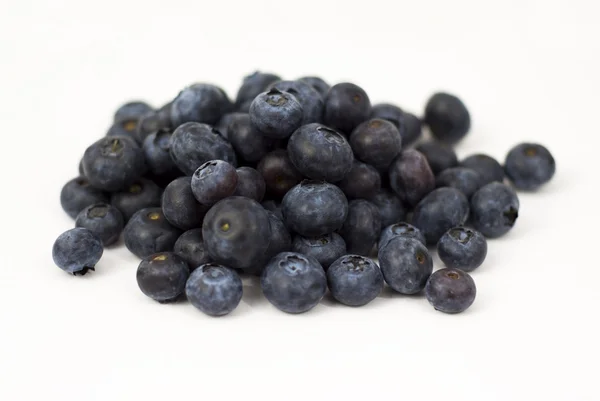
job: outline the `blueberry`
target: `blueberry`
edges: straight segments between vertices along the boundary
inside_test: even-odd
[[[405,146],[412,144],[421,136],[422,132],[421,120],[413,114],[404,111],[397,106],[385,103],[381,103],[373,106],[371,116],[372,119],[381,119],[389,121],[398,129],[402,139],[402,144]]]
[[[302,126],[292,134],[287,146],[288,155],[291,161],[298,171],[309,178],[334,182],[342,180],[352,167],[353,157],[352,149],[344,136],[333,130],[320,124],[315,123]]]
[[[241,167],[236,170],[238,179],[237,183],[237,187],[233,195],[247,197],[261,203],[264,196],[266,189],[265,181],[262,175],[255,169],[248,167]]]
[[[235,192],[238,182],[238,178],[236,170],[231,164],[221,160],[213,160],[205,163],[196,170],[191,179],[191,187],[194,197],[202,204],[210,206],[220,200],[230,196]]]
[[[380,269],[375,262],[365,257],[356,255],[346,255],[335,261],[330,267],[327,272],[327,278],[329,287],[332,295],[335,299],[343,304],[350,306],[362,306],[370,302],[377,297],[383,288],[383,276]]]
[[[122,121],[117,121],[113,123],[106,133],[106,137],[118,137],[127,138],[132,141],[136,144],[139,144],[136,133],[138,126],[137,120],[124,120]]]
[[[273,139],[265,137],[257,129],[252,126],[249,114],[236,113],[229,125],[227,129],[227,134],[232,146],[241,158],[248,162],[257,162],[273,149]]]
[[[304,180],[289,191],[284,197],[282,203],[282,211],[286,225],[291,230],[303,236],[310,237],[331,233],[341,228],[348,214],[348,202],[344,194],[337,186],[321,181]]]
[[[203,225],[203,235],[205,246],[212,260],[218,263],[237,269],[249,269],[260,262],[270,243],[271,233],[269,218],[267,213],[262,206],[255,201],[248,198],[236,196],[221,200],[212,207],[206,215]]]
[[[122,213],[125,223],[139,210],[150,207],[158,207],[161,205],[162,189],[153,182],[143,178],[134,182],[126,189],[120,192],[116,192],[111,195],[110,203],[118,209]]]
[[[400,199],[388,189],[382,189],[377,191],[367,198],[371,203],[377,207],[381,220],[382,227],[386,227],[392,224],[400,222],[404,220],[406,216],[406,211]]]
[[[82,158],[79,163],[78,168],[79,177],[80,176],[84,176],[85,174],[83,168],[83,158]]]
[[[133,142],[122,137],[106,137],[99,140],[86,149],[83,160],[83,164],[85,175],[88,179],[91,185],[99,189],[107,191],[116,191],[124,188],[138,179],[146,172],[146,165],[143,153],[140,147],[134,144]]]
[[[403,202],[410,206],[415,206],[421,199],[435,188],[435,177],[424,155],[416,150],[410,149],[402,152],[394,161],[390,167],[389,172],[390,185]]]
[[[286,92],[294,96],[300,103],[302,105],[303,113],[302,125],[313,123],[322,122],[324,103],[322,96],[310,85],[302,81],[280,81],[271,85],[270,89],[276,89],[282,92]]]
[[[467,134],[470,128],[470,115],[466,107],[460,99],[453,95],[445,93],[435,93],[428,101],[426,107],[424,120],[429,127],[434,137],[441,141],[449,143],[453,143],[457,142]]]
[[[192,272],[185,287],[185,292],[188,299],[192,305],[200,310],[204,313],[213,316],[223,316],[233,311],[241,301],[243,293],[243,286],[240,278],[234,270],[215,263],[208,263],[199,267]]]
[[[453,227],[461,225],[465,223],[469,216],[469,202],[462,192],[453,188],[443,187],[433,191],[420,201],[415,208],[413,213],[412,224],[422,232],[428,244],[435,245],[446,231]]]
[[[392,238],[389,242],[379,249],[378,258],[383,275],[386,282],[391,288],[400,293],[409,295],[419,293],[425,286],[427,281],[433,270],[433,263],[426,247],[422,243],[415,239],[400,236]]]
[[[231,122],[239,118],[240,115],[248,114],[247,113],[233,112],[232,113],[228,113],[222,116],[218,123],[214,127],[219,133],[222,137],[228,140],[229,136],[228,135],[228,128]]]
[[[299,173],[290,160],[287,151],[283,149],[278,149],[265,155],[258,165],[257,169],[263,177],[265,181],[267,192],[270,196],[280,199],[292,188],[302,180],[303,176]]]
[[[471,306],[475,299],[476,295],[476,287],[474,282],[469,274],[458,269],[449,268],[445,268],[437,271],[431,275],[425,288],[425,295],[430,304],[437,310],[446,313],[458,313],[462,312]]]
[[[508,177],[517,189],[526,190],[534,190],[546,183],[554,176],[556,168],[555,160],[547,148],[539,144],[527,143],[522,143],[512,148],[506,158],[504,169]]]
[[[281,209],[281,204],[273,200],[266,200],[261,203],[261,204],[265,209],[266,210],[271,212],[274,214],[283,221],[283,215]]]
[[[352,254],[364,255],[368,255],[377,242],[381,229],[381,220],[378,209],[374,205],[368,201],[363,199],[358,199],[349,202],[347,218],[339,232],[346,243],[348,252]]]
[[[422,136],[422,122],[420,118],[411,113],[405,112],[404,114],[405,130],[401,131],[403,143],[406,146],[413,143]]]
[[[300,313],[308,311],[317,305],[325,294],[327,287],[327,279],[324,271],[317,260],[309,256],[291,252],[284,252],[273,258],[267,265],[261,278],[261,286],[264,294],[268,301],[280,310],[289,313]]]
[[[303,108],[299,101],[292,95],[274,88],[267,92],[260,94],[255,98],[250,107],[249,114],[250,120],[254,128],[264,135],[273,138],[287,138],[301,125],[303,118]]]
[[[137,282],[140,289],[145,295],[159,302],[166,302],[174,300],[185,291],[186,283],[190,273],[187,263],[181,257],[169,252],[161,252],[144,257],[138,267],[136,275]]]
[[[412,225],[405,222],[400,222],[388,226],[383,229],[380,236],[379,243],[379,249],[386,245],[390,240],[396,237],[402,237],[414,239],[420,242],[424,245],[426,245],[426,241],[424,236],[422,232],[417,228]]]
[[[177,167],[187,175],[192,175],[196,169],[206,162],[212,160],[224,160],[235,166],[237,162],[234,150],[230,143],[221,136],[218,131],[205,124],[190,122],[179,126],[174,132],[171,138],[170,152],[171,156]]]
[[[182,90],[172,102],[170,113],[172,126],[177,127],[184,123],[191,122],[203,123],[212,125],[217,123],[222,115],[230,111],[231,107],[230,101],[224,91],[219,87],[209,84],[194,84]]]
[[[248,272],[259,277],[262,273],[267,263],[274,257],[280,253],[291,251],[292,247],[292,240],[289,232],[285,226],[282,219],[274,213],[267,211],[269,217],[269,221],[271,233],[270,242],[268,247],[261,261],[257,263],[248,270]]]
[[[256,71],[253,73],[245,77],[236,97],[235,105],[238,110],[247,113],[249,109],[240,109],[241,105],[247,104],[249,105],[252,100],[261,93],[265,91],[272,84],[280,80],[281,78],[274,74]]]
[[[171,117],[170,114],[171,103],[169,103],[159,108],[161,109],[151,111],[141,116],[138,122],[136,130],[134,135],[138,142],[142,143],[148,135],[156,132],[165,130],[168,131],[172,131]]]
[[[295,236],[292,245],[292,251],[315,258],[321,265],[324,269],[328,269],[332,263],[347,253],[346,244],[342,237],[337,232],[316,237],[309,237]]]
[[[370,100],[366,92],[360,87],[351,83],[342,83],[332,86],[325,99],[324,117],[323,118],[325,124],[344,133],[348,134],[361,123],[365,121],[370,117],[372,110]]]
[[[201,228],[185,231],[177,240],[174,245],[174,253],[185,260],[188,264],[191,271],[202,265],[211,261],[205,248]]]
[[[142,101],[131,101],[120,106],[116,111],[114,115],[114,122],[132,120],[136,121],[144,115],[149,112],[153,111],[152,107],[146,103]]]
[[[104,246],[110,245],[116,242],[119,238],[124,226],[124,220],[120,211],[115,207],[105,203],[98,203],[87,207],[80,212],[76,219],[76,227],[85,228],[89,230],[101,240]]]
[[[125,226],[123,233],[125,244],[128,250],[138,257],[143,258],[158,252],[169,252],[173,250],[176,240],[183,232],[172,225],[167,221],[160,208],[145,208],[135,213]]]
[[[475,193],[471,199],[471,220],[475,229],[479,231],[485,236],[489,238],[494,238],[502,236],[510,230],[514,225],[518,217],[519,204],[519,200],[513,189],[506,185],[497,182],[493,182],[484,186]]]
[[[452,167],[458,166],[458,159],[454,150],[449,146],[438,142],[432,141],[423,143],[417,146],[416,150],[422,153],[426,158],[431,168],[432,172],[436,175],[442,171]]]
[[[199,203],[194,196],[191,186],[192,177],[180,177],[169,184],[164,190],[162,200],[162,210],[167,220],[173,225],[183,230],[187,230],[201,227],[205,215],[210,207]]]
[[[306,76],[308,77],[303,77],[298,80],[306,83],[316,90],[320,94],[322,98],[325,98],[331,86],[322,79],[322,78],[314,76]]]
[[[504,171],[501,165],[493,158],[487,155],[481,154],[477,154],[470,156],[461,161],[460,165],[463,167],[470,168],[480,175],[480,186],[482,186],[495,181],[499,182],[503,182],[504,176]]]
[[[352,149],[355,155],[359,160],[372,165],[380,169],[387,169],[393,161],[400,153],[402,145],[402,139],[399,131],[391,122],[381,119],[372,119],[362,123],[355,128],[350,136],[349,141]]]
[[[467,272],[474,270],[482,264],[487,254],[487,242],[484,236],[477,231],[463,227],[455,227],[446,232],[441,238],[437,246],[438,253],[443,263],[450,268],[457,268]]]
[[[368,198],[381,189],[381,177],[377,169],[367,164],[358,161],[354,161],[352,168],[345,176],[343,180],[338,184],[340,188],[349,199],[364,198]]]
[[[100,259],[103,253],[103,248],[101,240],[89,230],[85,228],[74,228],[63,233],[58,237],[53,246],[52,253],[54,263],[63,270],[74,275],[84,275],[90,270],[95,270],[95,265]]]
[[[61,191],[60,198],[61,206],[66,213],[73,218],[76,218],[80,211],[91,204],[100,203],[106,203],[109,199],[107,194],[100,190],[92,187],[86,177],[81,176],[71,180],[64,185]]]
[[[168,130],[161,130],[152,133],[144,139],[142,147],[145,158],[150,172],[155,175],[175,174],[178,170],[170,154],[172,131]]]
[[[481,177],[476,171],[465,167],[454,167],[442,171],[436,178],[436,187],[450,187],[455,188],[462,192],[468,199],[480,188]]]

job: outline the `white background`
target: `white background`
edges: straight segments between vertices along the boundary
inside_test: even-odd
[[[329,400],[600,400],[598,384],[600,273],[598,261],[598,124],[600,57],[599,8],[596,1],[338,1],[111,1],[11,1],[0,4],[0,106],[2,187],[0,293],[0,401],[27,400]],[[74,225],[60,208],[59,193],[63,183],[76,175],[79,158],[88,145],[107,131],[115,107],[129,99],[143,98],[158,106],[176,95],[181,88],[196,81],[216,82],[233,97],[243,76],[257,69],[276,72],[289,79],[316,73],[332,83],[350,80],[366,88],[373,102],[390,101],[419,114],[428,96],[438,88],[456,93],[466,102],[473,116],[473,131],[457,148],[460,158],[480,150],[502,159],[511,145],[528,140],[546,144],[557,160],[557,174],[552,182],[536,194],[521,194],[520,218],[514,230],[502,239],[490,241],[487,262],[473,274],[479,292],[473,307],[459,316],[435,312],[423,298],[386,293],[364,308],[347,308],[326,300],[310,312],[296,317],[279,312],[260,296],[260,289],[247,282],[243,302],[229,317],[208,318],[188,304],[160,305],[141,295],[134,278],[138,261],[123,248],[107,250],[95,273],[82,278],[67,276],[51,263],[51,246],[57,235]]]

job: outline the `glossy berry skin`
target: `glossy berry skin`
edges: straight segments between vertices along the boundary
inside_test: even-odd
[[[471,306],[475,299],[476,295],[476,287],[474,282],[470,275],[462,270],[450,268],[445,268],[437,271],[431,275],[425,288],[425,295],[430,304],[437,310],[446,313],[458,313],[462,312]]]
[[[287,227],[294,232],[307,237],[313,237],[331,233],[341,228],[348,214],[348,201],[344,194],[337,186],[321,181],[304,180],[289,191],[284,197],[282,203],[282,213]]]
[[[327,289],[327,280],[325,272],[318,262],[313,257],[291,252],[284,252],[273,258],[267,265],[261,277],[261,285],[263,293],[269,302],[282,311],[289,313],[303,313],[313,308],[320,302]]]
[[[454,167],[441,171],[436,178],[436,187],[451,187],[459,190],[469,199],[480,187],[481,177],[476,171],[465,167]]]
[[[412,225],[405,222],[400,222],[388,226],[383,229],[380,236],[379,243],[379,249],[386,245],[390,240],[397,237],[401,237],[414,239],[420,242],[424,245],[427,245],[425,238],[422,232],[417,228]]]
[[[370,99],[365,91],[357,85],[350,83],[341,83],[331,87],[325,99],[324,115],[323,120],[325,124],[335,129],[347,134],[351,133],[357,126],[368,119],[372,112]]]
[[[171,104],[170,114],[172,126],[177,127],[184,123],[191,122],[203,123],[213,125],[217,123],[222,115],[230,111],[232,106],[224,91],[219,87],[209,84],[198,83],[200,84],[194,84],[182,90]]]
[[[383,275],[386,282],[391,288],[400,293],[409,295],[418,293],[423,290],[433,270],[433,263],[426,247],[422,243],[415,239],[399,236],[392,239],[379,250],[378,254],[378,258]]]
[[[316,90],[320,94],[323,99],[325,98],[330,88],[330,85],[320,77],[312,76],[306,76],[308,77],[303,77],[298,80],[305,83],[306,83]]]
[[[288,93],[280,91],[274,88],[257,96],[253,101],[250,107],[249,116],[253,127],[263,135],[271,138],[280,139],[289,137],[296,129],[300,127],[303,119],[303,108],[299,101],[292,95]]]
[[[108,194],[91,186],[87,178],[82,176],[80,176],[71,180],[64,185],[61,191],[60,198],[61,205],[64,211],[72,218],[76,218],[80,211],[90,205],[97,203],[106,203],[109,199]]]
[[[237,162],[236,156],[232,145],[220,135],[218,131],[205,124],[190,122],[178,126],[171,137],[170,154],[176,166],[184,173],[190,176],[204,163],[211,160],[223,160],[228,162],[235,166]]]
[[[255,72],[245,77],[237,94],[235,103],[236,109],[247,114],[248,109],[244,110],[239,108],[245,104],[249,106],[256,96],[265,91],[272,84],[281,80],[280,76],[270,73],[266,73],[255,71]]]
[[[416,150],[422,153],[426,158],[434,175],[436,175],[446,169],[458,166],[458,159],[454,150],[449,146],[439,142],[432,141],[423,143],[417,146]]]
[[[247,197],[256,201],[261,202],[265,194],[266,186],[263,176],[256,170],[250,167],[241,167],[236,170],[238,179],[237,180],[237,186],[234,193],[234,196],[242,196]]]
[[[338,183],[338,185],[348,199],[368,198],[381,189],[381,177],[377,169],[367,164],[358,161],[354,161],[353,165],[349,172],[345,175],[344,179]]]
[[[125,226],[123,233],[125,245],[129,251],[140,258],[144,258],[155,253],[162,252],[171,252],[177,239],[183,232],[172,225],[167,221],[160,208],[145,208],[135,213]]]
[[[455,227],[446,232],[441,238],[437,246],[438,254],[445,265],[450,268],[457,268],[467,272],[473,271],[483,263],[487,254],[487,242],[484,236],[477,231],[464,227]]]
[[[267,213],[262,206],[255,201],[248,198],[235,196],[227,198],[216,203],[207,213],[202,227],[205,246],[211,259],[215,262],[237,269],[250,269],[262,260],[264,254],[267,250],[270,242],[271,232],[269,218]]]
[[[286,92],[294,96],[300,103],[302,105],[303,113],[302,125],[313,123],[322,122],[324,103],[322,96],[310,85],[302,81],[280,81],[271,85],[270,89],[276,89],[282,92]]]
[[[471,169],[480,175],[480,186],[488,184],[492,182],[503,182],[504,178],[504,171],[501,165],[493,158],[487,155],[481,154],[477,154],[470,156],[461,161],[460,166]]]
[[[429,127],[434,137],[443,142],[450,143],[456,143],[468,133],[471,124],[469,112],[463,102],[455,96],[447,93],[435,93],[428,101],[425,110],[425,114],[424,121]]]
[[[554,176],[556,168],[556,164],[554,159],[548,149],[541,145],[532,143],[522,143],[512,148],[506,157],[504,169],[508,178],[509,178],[517,189],[530,191],[535,190],[549,181]]]
[[[309,178],[331,182],[336,182],[342,180],[352,167],[354,157],[350,146],[345,137],[332,129],[320,124],[315,123],[302,126],[291,135],[287,147],[288,155],[292,163],[300,173]]]
[[[474,228],[479,231],[488,238],[497,238],[507,233],[514,225],[518,217],[519,204],[519,200],[513,189],[506,185],[498,182],[494,182],[484,186],[475,193],[471,199],[471,222]]]
[[[362,123],[355,128],[350,136],[349,141],[356,158],[379,169],[387,169],[393,161],[400,153],[402,145],[402,139],[399,131],[391,122],[381,119],[372,119]]]
[[[267,211],[271,233],[269,246],[264,254],[262,259],[249,269],[246,271],[256,276],[261,276],[267,263],[275,256],[282,252],[287,252],[292,250],[292,238],[282,219],[273,212]]]
[[[119,238],[124,226],[124,220],[120,211],[115,207],[105,203],[98,203],[87,207],[80,212],[76,219],[76,227],[85,228],[89,230],[101,240],[104,246],[110,245],[116,242]]]
[[[210,262],[210,258],[205,248],[201,228],[189,230],[180,235],[174,245],[174,250],[173,252],[186,261],[191,272],[199,266]]]
[[[139,210],[150,207],[159,207],[161,204],[161,199],[163,190],[150,180],[142,178],[136,181],[120,192],[116,192],[111,195],[110,203],[118,209],[122,213],[125,223]]]
[[[238,306],[243,294],[243,289],[242,282],[238,274],[232,269],[213,263],[209,263],[201,266],[192,272],[185,287],[186,296],[192,305],[201,311],[211,316],[222,316],[231,312]]]
[[[348,253],[360,255],[368,255],[378,241],[381,230],[381,220],[378,209],[371,203],[363,199],[358,199],[349,202],[347,218],[339,232],[346,244]]]
[[[292,251],[315,258],[326,271],[332,263],[347,254],[346,244],[342,237],[337,232],[316,237],[309,237],[295,236],[292,245]]]
[[[90,270],[94,270],[103,253],[103,248],[101,240],[89,230],[85,228],[74,228],[63,233],[58,237],[53,246],[52,253],[54,263],[63,270],[74,275],[84,275]]]
[[[170,154],[172,131],[168,130],[160,130],[150,134],[144,139],[142,147],[146,162],[151,173],[155,175],[175,174],[178,170]]]
[[[424,155],[416,150],[410,149],[402,152],[394,161],[390,167],[389,172],[390,185],[393,190],[400,198],[404,203],[410,206],[415,206],[421,199],[435,188],[435,177]]]
[[[241,159],[252,163],[260,160],[269,152],[273,149],[273,139],[266,137],[255,128],[250,121],[250,115],[246,114],[236,114],[227,127],[227,135],[231,144]]]
[[[289,190],[302,181],[303,177],[294,166],[291,161],[286,150],[282,149],[278,149],[265,155],[258,165],[257,170],[264,178],[268,195],[277,199],[281,199]]]
[[[391,122],[399,131],[402,138],[402,145],[407,146],[415,142],[422,135],[422,124],[420,119],[413,114],[407,112],[394,105],[386,103],[382,103],[373,106],[371,116],[372,119],[382,119]]]
[[[173,225],[183,230],[188,230],[201,227],[204,217],[210,206],[200,204],[196,199],[192,191],[191,185],[192,181],[192,177],[181,177],[171,182],[165,189],[162,198],[162,210],[166,219]]]
[[[85,150],[83,161],[83,166],[85,174],[92,186],[105,191],[116,191],[125,187],[141,177],[146,171],[146,165],[143,153],[140,147],[133,142],[122,137],[106,137],[99,140]]]
[[[168,302],[174,300],[185,291],[185,285],[190,273],[187,263],[183,259],[171,252],[161,252],[144,257],[138,267],[136,275],[137,282],[140,289],[145,295],[158,302]]]
[[[367,199],[378,209],[381,220],[382,227],[386,227],[392,224],[402,222],[406,216],[406,211],[400,199],[391,191],[387,189],[382,189],[371,194]]]
[[[213,160],[205,163],[196,170],[192,177],[191,184],[191,188],[195,198],[202,204],[209,206],[233,194],[237,188],[238,178],[236,170],[231,164],[221,160]]]
[[[370,259],[359,255],[346,255],[335,261],[330,267],[327,272],[327,279],[329,288],[333,297],[341,303],[350,306],[363,306],[370,302],[378,296],[383,288],[383,276],[378,265]]]
[[[420,230],[425,237],[427,244],[431,245],[435,245],[446,231],[457,226],[463,225],[469,217],[469,202],[462,192],[452,188],[443,187],[433,191],[420,201],[415,208],[413,213],[412,224]]]
[[[113,118],[115,122],[130,120],[136,121],[149,112],[153,111],[153,109],[150,105],[145,102],[141,101],[131,101],[124,104],[117,109],[115,113]]]

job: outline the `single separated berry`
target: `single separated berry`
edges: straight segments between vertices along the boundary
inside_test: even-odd
[[[325,272],[316,259],[302,254],[290,252],[284,252],[273,258],[267,265],[261,277],[261,288],[268,301],[282,311],[289,313],[300,313],[308,311],[317,305],[323,297],[327,288],[327,280]]]
[[[378,258],[383,275],[386,282],[391,288],[400,293],[409,295],[419,293],[425,286],[427,281],[433,270],[433,263],[426,247],[418,240],[401,236],[397,236],[389,240],[384,246],[379,249]]]
[[[232,107],[231,103],[226,94],[222,89],[214,85],[201,83],[194,84],[182,90],[171,104],[170,114],[172,126],[177,127],[185,123],[190,122],[204,123],[212,125],[217,123],[222,115],[230,111]]]
[[[471,199],[471,220],[473,227],[487,237],[492,238],[500,237],[509,231],[514,225],[518,217],[519,205],[519,200],[513,189],[506,185],[498,182],[494,182],[484,186],[475,193]]]
[[[76,227],[87,228],[101,240],[104,246],[110,245],[116,242],[119,238],[124,226],[124,220],[120,211],[115,207],[105,203],[98,203],[87,207],[80,212],[76,219]]]
[[[71,180],[64,185],[61,191],[60,198],[60,202],[63,209],[71,218],[76,218],[80,211],[90,205],[98,203],[106,203],[109,199],[108,194],[91,186],[87,178],[82,176],[80,176]]]
[[[304,180],[293,188],[284,196],[282,203],[282,212],[287,228],[303,236],[312,237],[331,233],[341,228],[348,214],[348,202],[344,194],[337,186],[321,181]]]
[[[449,146],[439,142],[432,141],[423,143],[417,146],[416,150],[422,153],[427,160],[434,174],[436,175],[444,170],[458,165],[458,159],[454,150]]]
[[[547,182],[554,176],[556,168],[555,160],[547,148],[541,145],[532,143],[522,143],[512,148],[506,157],[504,169],[508,177],[516,188],[522,190],[535,190]]]
[[[302,126],[292,134],[288,143],[287,149],[290,160],[299,172],[308,178],[332,182],[336,182],[342,180],[352,167],[354,157],[350,146],[345,137],[332,129],[320,124],[315,123]]]
[[[349,139],[350,144],[356,158],[381,170],[386,170],[401,151],[402,145],[402,139],[399,131],[391,122],[381,119],[371,119],[357,126],[352,132]]]
[[[446,313],[458,313],[462,312],[471,306],[475,299],[476,295],[476,288],[475,283],[469,274],[459,269],[445,268],[437,271],[431,275],[425,288],[425,295],[430,304],[437,310]]]
[[[481,187],[481,177],[476,171],[465,167],[454,167],[442,171],[436,178],[436,187],[450,187],[460,190],[468,199]]]
[[[187,263],[181,258],[175,254],[170,252],[160,252],[144,257],[138,267],[136,275],[137,282],[140,289],[145,295],[159,302],[166,302],[173,301],[184,292],[186,283],[190,273]]]
[[[414,239],[420,242],[424,245],[427,245],[425,238],[422,232],[416,227],[412,225],[405,222],[400,222],[388,226],[383,229],[380,236],[379,241],[378,248],[380,249],[388,243],[392,239],[396,237],[402,237]]]
[[[483,263],[487,254],[487,242],[484,236],[477,231],[463,227],[455,227],[446,232],[440,239],[437,245],[438,254],[445,265],[450,268],[457,268],[467,272],[473,271]]]
[[[213,263],[210,263],[200,266],[192,272],[185,286],[185,290],[186,296],[192,305],[206,314],[213,316],[220,316],[225,315],[233,311],[238,305],[242,298],[243,292],[242,282],[238,274],[232,269]]]
[[[374,205],[368,201],[363,199],[358,199],[349,202],[347,218],[339,232],[346,244],[348,252],[352,254],[363,255],[368,255],[376,244],[381,231],[381,220],[378,209]]]
[[[232,196],[237,187],[238,182],[238,178],[236,170],[231,164],[221,160],[213,160],[205,163],[196,170],[191,179],[191,187],[194,197],[202,204],[209,206],[227,197]]]
[[[299,101],[292,95],[286,92],[282,92],[275,88],[259,95],[253,100],[250,107],[249,114],[250,120],[255,129],[265,136],[272,138],[281,139],[289,137],[295,130],[301,126],[303,118],[303,108]]]
[[[272,84],[281,80],[280,76],[270,73],[264,73],[256,70],[255,72],[245,77],[244,78],[242,84],[237,93],[235,104],[236,110],[246,113],[249,111],[249,107],[254,98],[266,90]]]
[[[428,101],[425,110],[425,122],[429,127],[432,133],[438,140],[449,143],[456,143],[468,133],[471,124],[470,115],[465,105],[460,99],[453,95],[445,93],[435,93]]]
[[[354,199],[361,198],[366,199],[370,197],[381,189],[381,177],[378,171],[372,166],[355,160],[351,169],[345,176],[343,180],[338,183],[339,187],[344,193],[348,199]]]
[[[260,172],[250,167],[241,167],[236,170],[238,180],[236,189],[234,193],[235,196],[243,196],[254,200],[258,202],[261,202],[265,194],[266,188],[266,184],[264,179]]]
[[[468,157],[461,161],[460,166],[471,169],[480,175],[480,187],[493,182],[503,182],[504,178],[504,171],[501,165],[493,158],[484,154],[476,154]]]
[[[63,233],[58,237],[53,246],[52,253],[54,263],[63,270],[74,275],[84,275],[90,270],[94,271],[96,263],[100,260],[103,253],[103,248],[101,240],[89,230],[85,228],[74,228]]]
[[[147,179],[141,178],[128,186],[127,188],[119,192],[116,192],[111,195],[110,203],[118,209],[122,213],[125,223],[138,211],[145,208],[154,207],[159,207],[161,204],[161,199],[163,191],[160,187],[153,182]]]
[[[264,178],[266,186],[267,194],[277,199],[281,199],[288,191],[302,181],[302,176],[291,162],[287,151],[283,149],[278,149],[265,155],[258,165],[257,170]]]
[[[373,193],[367,198],[371,203],[377,207],[381,220],[382,227],[386,227],[392,224],[402,222],[406,216],[406,211],[400,199],[391,191],[387,189],[382,189]]]
[[[338,233],[332,233],[314,237],[309,237],[295,236],[292,245],[292,251],[315,258],[326,271],[332,263],[347,253],[346,244],[343,238]]]
[[[174,253],[185,260],[190,268],[191,271],[204,264],[210,262],[210,258],[205,248],[201,228],[185,231],[177,240],[174,245]]]
[[[372,110],[370,100],[367,94],[363,89],[356,85],[351,83],[341,83],[331,87],[325,99],[324,117],[323,119],[325,124],[346,134],[351,133],[353,129],[370,117]]]
[[[282,92],[286,92],[294,96],[300,103],[302,105],[303,113],[302,125],[313,123],[317,123],[322,121],[324,105],[323,97],[312,86],[305,82],[300,80],[295,81],[280,81],[271,85],[269,89],[276,89]]]
[[[343,304],[350,306],[362,306],[370,302],[378,296],[383,288],[383,276],[379,267],[375,262],[368,258],[357,255],[346,255],[335,261],[330,267],[327,272],[328,285],[332,295],[336,300]]]
[[[204,217],[210,207],[200,204],[196,199],[192,191],[192,177],[181,177],[171,182],[165,189],[162,198],[162,210],[166,219],[173,225],[183,230],[187,230],[201,227]]]
[[[416,150],[411,149],[401,152],[389,168],[389,178],[391,187],[404,203],[412,207],[414,207],[421,199],[435,188],[435,177],[424,155]]]
[[[135,213],[126,225],[123,232],[125,245],[129,251],[140,258],[144,258],[155,253],[162,252],[171,252],[178,237],[181,235],[182,231],[173,226],[167,221],[160,208],[146,208]]]

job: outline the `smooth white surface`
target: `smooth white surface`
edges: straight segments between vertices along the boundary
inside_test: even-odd
[[[600,50],[597,2],[591,1],[322,1],[129,1],[12,1],[0,5],[0,121],[2,129],[2,261],[0,271],[0,400],[274,400],[598,400],[600,273],[597,256],[598,215],[598,106]],[[290,79],[314,73],[333,83],[349,79],[365,88],[374,103],[388,100],[419,114],[432,91],[444,88],[461,96],[473,114],[473,131],[457,148],[460,158],[479,150],[502,159],[512,145],[527,140],[544,143],[557,159],[557,174],[552,182],[536,194],[521,194],[520,218],[514,230],[502,239],[490,241],[487,262],[473,275],[478,287],[477,301],[467,313],[451,316],[434,311],[424,298],[385,294],[366,307],[353,309],[325,301],[309,313],[293,317],[276,311],[248,281],[242,303],[232,315],[217,319],[206,317],[188,304],[158,305],[142,295],[135,282],[136,259],[123,248],[107,250],[95,273],[82,278],[67,276],[51,263],[51,246],[57,235],[74,225],[58,205],[61,185],[76,174],[78,161],[86,146],[106,132],[114,109],[127,99],[142,98],[157,106],[169,100],[183,87],[198,80],[219,83],[234,97],[242,76],[256,69],[277,72]]]

